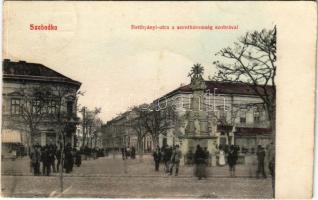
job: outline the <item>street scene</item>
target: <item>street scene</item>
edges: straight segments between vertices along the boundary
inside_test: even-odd
[[[227,166],[211,168],[209,170],[209,176],[207,179],[199,180],[193,176],[193,167],[180,167],[180,173],[178,177],[168,175],[163,172],[163,164],[160,164],[159,171],[155,172],[152,155],[144,155],[142,163],[137,159],[130,159],[123,161],[120,154],[116,154],[115,158],[111,155],[94,159],[83,161],[80,167],[75,166],[73,172],[65,175],[64,181],[65,189],[62,195],[59,191],[59,177],[57,173],[53,173],[50,177],[44,176],[40,176],[34,177],[29,170],[29,160],[24,158],[19,160],[2,162],[2,193],[4,196],[23,197],[97,197],[120,198],[134,197],[139,198],[153,198],[157,197],[166,198],[272,198],[270,178],[266,179],[261,179],[251,178],[248,170],[245,166],[237,165],[237,178],[229,178]],[[254,172],[257,166],[253,165]],[[124,162],[126,162],[126,169]]]
[[[56,17],[61,21],[68,20],[73,24],[52,22],[48,27],[55,27],[56,35],[51,35],[41,43],[30,45],[28,40],[8,37],[2,66],[3,74],[1,143],[1,193],[5,197],[152,198],[241,198],[266,199],[275,197],[276,95],[276,27],[272,21],[261,24],[251,24],[247,27],[236,24],[206,24],[203,19],[189,25],[180,18],[177,24],[154,24],[167,11],[159,6],[157,16],[152,14],[145,25],[138,25],[146,19],[140,15],[123,12],[114,5],[94,9],[78,4],[76,8],[64,7],[65,11],[54,10],[48,19]],[[27,38],[45,38],[41,28],[31,33],[20,30],[13,23],[11,31],[23,34]],[[211,21],[215,20],[206,6],[200,6],[202,15]],[[106,15],[112,19],[106,27],[102,22]],[[71,13],[75,10],[83,10],[76,12],[76,21]],[[29,51],[24,50],[29,46],[33,46]],[[137,22],[130,21],[132,15]],[[44,33],[51,34],[51,29]]]

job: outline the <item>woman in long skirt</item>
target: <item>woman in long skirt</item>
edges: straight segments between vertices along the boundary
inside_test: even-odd
[[[219,153],[219,164],[220,166],[224,166],[225,164],[225,154],[223,150],[221,149]]]

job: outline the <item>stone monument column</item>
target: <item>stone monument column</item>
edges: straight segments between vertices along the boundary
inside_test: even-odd
[[[202,76],[204,69],[200,64],[197,64],[192,67],[189,77],[191,77],[191,81],[190,86],[192,90],[192,95],[190,105],[190,109],[186,111],[186,117],[187,124],[185,130],[185,134],[180,137],[181,142],[182,140],[181,150],[184,156],[187,154],[190,149],[194,152],[196,150],[196,146],[199,145],[202,147],[207,147],[209,152],[212,153],[213,149],[213,145],[215,144],[216,138],[209,133],[208,116],[208,110],[205,105],[205,91],[207,87],[205,81]]]

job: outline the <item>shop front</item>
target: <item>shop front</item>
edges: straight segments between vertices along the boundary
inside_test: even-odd
[[[21,133],[18,131],[9,129],[6,129],[2,130],[2,147],[1,158],[16,158],[16,157],[25,155],[26,151],[26,150],[23,144],[22,143]]]

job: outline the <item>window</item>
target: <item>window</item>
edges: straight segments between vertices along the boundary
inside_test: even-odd
[[[67,112],[68,116],[72,116],[73,112],[73,102],[72,101],[68,101],[67,104]]]
[[[260,111],[258,110],[254,110],[254,123],[259,123],[260,121]]]
[[[242,124],[246,124],[246,110],[241,110],[240,113],[240,123]]]
[[[48,114],[56,114],[57,111],[56,108],[57,110],[56,105],[56,101],[53,100],[49,102],[48,107]]]
[[[20,103],[21,103],[20,99],[11,99],[11,114],[20,114],[21,110],[20,109]]]
[[[41,104],[40,100],[34,100],[32,103],[32,112],[35,114],[40,114],[41,112],[41,105],[39,104]]]

